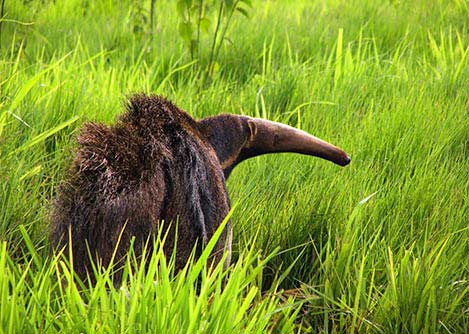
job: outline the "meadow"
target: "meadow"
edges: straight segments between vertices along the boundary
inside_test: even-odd
[[[0,35],[0,271],[0,332],[8,333],[388,333],[469,333],[469,2],[465,0],[366,1],[350,0],[279,1],[257,0],[243,4],[248,16],[235,12],[215,61],[210,63],[216,8],[210,14],[211,22],[194,56],[183,37],[176,1],[156,0],[152,26],[149,1],[35,0],[5,0]],[[233,208],[234,250],[232,265],[226,272],[219,266],[207,273],[207,254],[177,274],[157,247],[151,257],[151,270],[127,268],[122,287],[113,287],[110,270],[97,269],[98,283],[90,288],[73,276],[71,256],[51,253],[47,237],[51,202],[73,156],[74,139],[84,121],[96,121],[111,124],[124,109],[125,97],[137,92],[162,94],[196,118],[227,112],[266,118],[300,128],[343,148],[353,160],[345,169],[320,159],[291,154],[266,155],[246,161],[234,170],[227,184]]]

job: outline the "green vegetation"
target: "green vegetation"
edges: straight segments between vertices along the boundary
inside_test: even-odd
[[[397,333],[469,333],[469,168],[468,152],[469,68],[469,4],[466,0],[366,1],[327,0],[303,1],[253,1],[247,18],[236,14],[230,24],[230,43],[220,44],[216,70],[201,84],[210,58],[211,40],[201,39],[195,60],[178,30],[180,19],[175,1],[155,1],[154,28],[150,23],[150,2],[70,0],[44,1],[6,0],[0,38],[0,269],[0,330],[9,333],[64,332],[238,333],[242,332]],[[102,272],[96,287],[88,288],[76,282],[68,269],[67,257],[50,255],[47,239],[48,214],[56,186],[62,180],[73,151],[75,136],[82,123],[89,120],[111,123],[122,110],[124,96],[139,91],[165,95],[196,118],[223,112],[242,113],[288,123],[340,146],[352,156],[352,164],[343,169],[323,160],[289,154],[259,157],[241,164],[227,182],[234,209],[234,264],[225,274],[219,267],[207,272],[205,258],[176,275],[171,275],[171,268],[156,251],[148,272],[129,269],[123,288],[112,288],[109,272]]]

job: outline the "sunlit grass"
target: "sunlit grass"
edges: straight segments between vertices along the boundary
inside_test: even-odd
[[[215,267],[210,266],[209,254],[215,243],[216,237],[195,263],[190,263],[181,271],[175,274],[173,257],[167,261],[161,247],[157,247],[148,257],[148,261],[138,263],[130,254],[124,266],[121,285],[115,288],[112,278],[114,267],[105,268],[96,267],[96,282],[91,286],[79,280],[73,273],[70,257],[65,254],[44,257],[36,252],[25,230],[21,227],[25,243],[30,252],[19,259],[12,259],[7,252],[7,245],[4,241],[0,247],[0,263],[4,272],[0,280],[0,299],[2,303],[0,318],[1,329],[7,332],[46,332],[51,333],[98,332],[103,333],[130,332],[152,332],[191,333],[200,331],[214,333],[240,332],[263,333],[269,331],[292,332],[296,326],[296,315],[300,311],[302,303],[291,298],[281,298],[282,294],[277,287],[272,287],[265,296],[257,284],[262,281],[262,269],[274,254],[264,260],[252,249],[244,254],[238,263],[228,270],[223,270],[223,262]]]
[[[123,331],[174,332],[305,331],[331,333],[464,333],[469,332],[469,230],[467,224],[469,184],[469,163],[467,157],[469,94],[469,58],[468,5],[463,1],[357,1],[323,0],[289,2],[255,1],[251,19],[236,20],[230,36],[234,44],[223,49],[219,59],[220,71],[204,88],[199,85],[200,69],[177,38],[177,19],[171,2],[157,1],[157,32],[151,41],[146,33],[133,33],[132,3],[72,1],[38,2],[6,1],[7,17],[32,25],[4,22],[0,55],[0,234],[1,241],[0,268],[5,268],[0,282],[2,330],[12,332],[57,331],[110,332]],[[289,154],[258,157],[237,167],[227,183],[234,208],[234,266],[226,274],[217,268],[197,293],[188,279],[191,269],[175,276],[165,271],[140,272],[130,277],[121,290],[111,287],[109,273],[103,273],[95,288],[80,287],[70,280],[61,258],[50,255],[46,234],[50,202],[73,154],[74,136],[82,123],[89,120],[111,123],[121,111],[125,95],[140,91],[164,94],[196,118],[223,112],[242,113],[288,123],[337,144],[352,156],[352,164],[343,169],[322,160]],[[279,289],[298,288],[296,299],[287,301]],[[247,314],[238,324],[232,321],[242,309]],[[224,276],[230,276],[225,291],[219,288]],[[151,261],[164,261],[157,252]]]

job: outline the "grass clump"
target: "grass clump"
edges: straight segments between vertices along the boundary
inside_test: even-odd
[[[4,271],[0,283],[0,299],[2,303],[0,322],[2,330],[6,332],[88,333],[127,333],[156,332],[187,333],[205,332],[218,333],[237,332],[264,333],[268,331],[292,332],[296,326],[296,316],[302,304],[289,299],[282,302],[278,287],[273,287],[266,296],[261,293],[257,283],[262,280],[262,267],[269,262],[269,258],[262,259],[258,253],[252,249],[244,254],[238,263],[226,271],[221,263],[213,268],[210,264],[209,254],[214,242],[209,245],[197,262],[191,262],[179,273],[174,272],[174,257],[167,261],[161,246],[156,246],[145,264],[135,260],[130,252],[123,270],[123,279],[121,285],[116,287],[113,283],[113,267],[107,268],[96,267],[96,281],[92,286],[82,282],[73,273],[73,258],[63,254],[46,257],[36,251],[22,226],[24,240],[29,250],[19,261],[12,259],[7,250],[7,245],[4,241],[0,247],[0,263]]]

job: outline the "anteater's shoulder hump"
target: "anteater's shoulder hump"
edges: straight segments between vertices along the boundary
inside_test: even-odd
[[[91,172],[98,178],[119,177],[123,179],[138,180],[144,170],[151,170],[163,159],[170,160],[174,153],[192,139],[186,134],[198,132],[196,123],[189,115],[161,96],[137,94],[131,97],[127,103],[126,110],[119,118],[115,125],[109,126],[91,122],[85,123],[78,137],[78,150],[75,162],[76,169]]]
[[[195,122],[190,116],[164,97],[155,95],[150,95],[138,94],[131,97],[128,101],[126,111],[120,118],[120,123],[124,125],[130,125],[135,126],[143,131],[148,130],[152,132],[159,129],[177,131],[185,127],[195,127]]]

